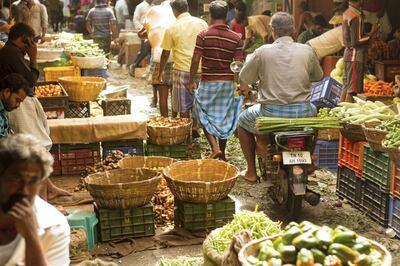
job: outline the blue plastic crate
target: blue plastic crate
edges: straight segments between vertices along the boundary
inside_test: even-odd
[[[107,79],[109,76],[108,72],[106,67],[102,68],[88,69],[81,69],[81,76],[90,76],[101,77]]]
[[[338,156],[339,142],[337,141],[326,141],[318,140],[316,143],[315,150],[314,148],[314,153],[317,157],[316,165],[320,168],[336,169],[338,166]]]
[[[123,141],[102,142],[103,154],[103,159],[104,159],[114,151],[120,151],[124,153],[124,154],[135,155],[139,156],[144,155],[144,150],[143,141],[141,140],[121,140]]]
[[[340,101],[341,94],[343,89],[343,85],[338,82],[330,77],[325,77],[322,81],[312,84],[311,103],[313,104],[318,108],[322,108],[326,107],[331,108],[335,107]]]
[[[398,238],[400,238],[400,199],[391,197],[389,203],[389,226],[395,231]]]

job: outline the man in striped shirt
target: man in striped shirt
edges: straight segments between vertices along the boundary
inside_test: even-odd
[[[218,0],[212,2],[209,7],[210,11],[210,26],[207,30],[203,30],[197,37],[196,44],[191,64],[189,83],[189,92],[194,94],[194,115],[198,120],[204,131],[208,141],[212,148],[211,158],[216,158],[225,159],[225,152],[226,140],[234,134],[241,110],[242,101],[242,97],[236,99],[235,94],[234,73],[230,70],[230,65],[234,60],[239,61],[243,61],[243,56],[242,49],[243,43],[240,36],[229,29],[225,22],[227,17],[228,7],[227,2]],[[195,80],[200,60],[202,64],[202,70],[201,81],[198,89],[194,92],[196,85]]]

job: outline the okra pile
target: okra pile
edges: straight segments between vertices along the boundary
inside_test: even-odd
[[[384,145],[388,147],[400,147],[400,121],[399,119],[395,119],[381,124],[378,128],[387,132],[386,138],[384,141]]]
[[[354,232],[342,226],[338,226],[334,229],[327,226],[319,227],[308,221],[300,223],[292,222],[286,227],[281,236],[272,241],[268,240],[261,243],[259,247],[259,252],[254,256],[247,257],[247,261],[252,265],[259,266],[343,266],[349,265],[360,266],[382,266],[382,254],[374,248],[367,239],[358,235]]]

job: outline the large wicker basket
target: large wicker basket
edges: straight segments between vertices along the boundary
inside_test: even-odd
[[[382,141],[383,152],[389,153],[388,154],[390,159],[394,161],[396,164],[400,164],[400,148],[398,147],[388,147],[383,144],[384,141]]]
[[[257,253],[259,252],[260,246],[261,243],[267,240],[273,240],[278,237],[280,236],[278,235],[274,235],[276,236],[271,236],[259,239],[254,240],[246,244],[240,251],[238,255],[240,263],[243,266],[249,266],[253,265],[251,264],[247,261],[248,256],[253,256],[257,257]],[[382,245],[374,241],[370,240],[368,240],[375,249],[380,252],[383,256],[382,266],[391,266],[392,264],[392,257],[389,251]]]
[[[84,179],[85,184],[90,194],[98,206],[102,208],[110,208],[114,209],[119,208],[135,208],[147,204],[151,200],[162,177],[163,176],[156,171],[148,169],[118,169],[114,170],[101,172],[90,175]]]
[[[347,123],[340,123],[343,128],[340,129],[341,134],[346,138],[351,140],[354,141],[366,141],[366,140],[362,127],[362,125],[359,125]]]
[[[72,76],[65,77],[61,77],[57,80],[63,85],[69,96],[69,100],[77,102],[90,101],[95,101],[100,93],[104,88],[106,83],[106,79],[99,77],[92,77],[86,76],[82,77]]]
[[[147,127],[147,132],[149,137],[149,141],[154,144],[159,145],[167,146],[180,144],[186,142],[190,134],[191,127],[192,123],[190,119],[187,119],[187,124],[173,127],[159,126],[153,126],[149,123]]]
[[[365,123],[362,127],[365,136],[367,141],[372,149],[379,152],[384,152],[384,149],[382,145],[382,141],[386,138],[387,132],[376,128],[380,123],[378,122],[376,123]]]
[[[83,57],[71,56],[71,60],[74,65],[82,69],[91,69],[100,68],[104,67],[106,63],[106,59],[105,56],[85,57]]]
[[[122,169],[123,169],[146,168],[154,170],[161,171],[166,167],[176,162],[177,162],[177,160],[172,158],[159,156],[135,156],[133,157],[127,157],[123,159],[118,162],[118,166]]]
[[[209,160],[194,160],[177,162],[164,169],[163,174],[171,191],[176,198],[182,201],[197,203],[207,203],[220,200],[226,197],[233,187],[239,174],[239,169],[232,165],[222,161],[207,159]]]

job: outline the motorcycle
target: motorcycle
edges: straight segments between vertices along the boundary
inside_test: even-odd
[[[297,218],[301,212],[302,208],[303,200],[307,202],[312,206],[316,206],[320,201],[320,195],[307,187],[308,183],[308,176],[314,172],[315,168],[313,163],[316,159],[312,154],[316,138],[316,132],[312,130],[307,131],[274,132],[265,136],[269,145],[265,146],[260,145],[257,141],[257,153],[258,163],[262,179],[271,182],[268,193],[279,209],[285,212],[288,219],[292,220]],[[239,73],[244,63],[234,61],[231,65],[231,70],[235,73]],[[257,84],[252,84],[252,90],[257,91]],[[255,102],[249,101],[245,108],[247,108]],[[248,94],[246,98],[250,98]]]
[[[272,183],[268,191],[270,196],[279,209],[286,212],[286,217],[291,220],[296,219],[301,214],[303,199],[311,205],[316,206],[320,201],[320,195],[307,187],[308,183],[308,177],[314,170],[312,151],[314,146],[315,138],[315,131],[309,131],[272,132],[268,136],[270,145],[265,148],[258,148],[258,162],[262,178]]]

